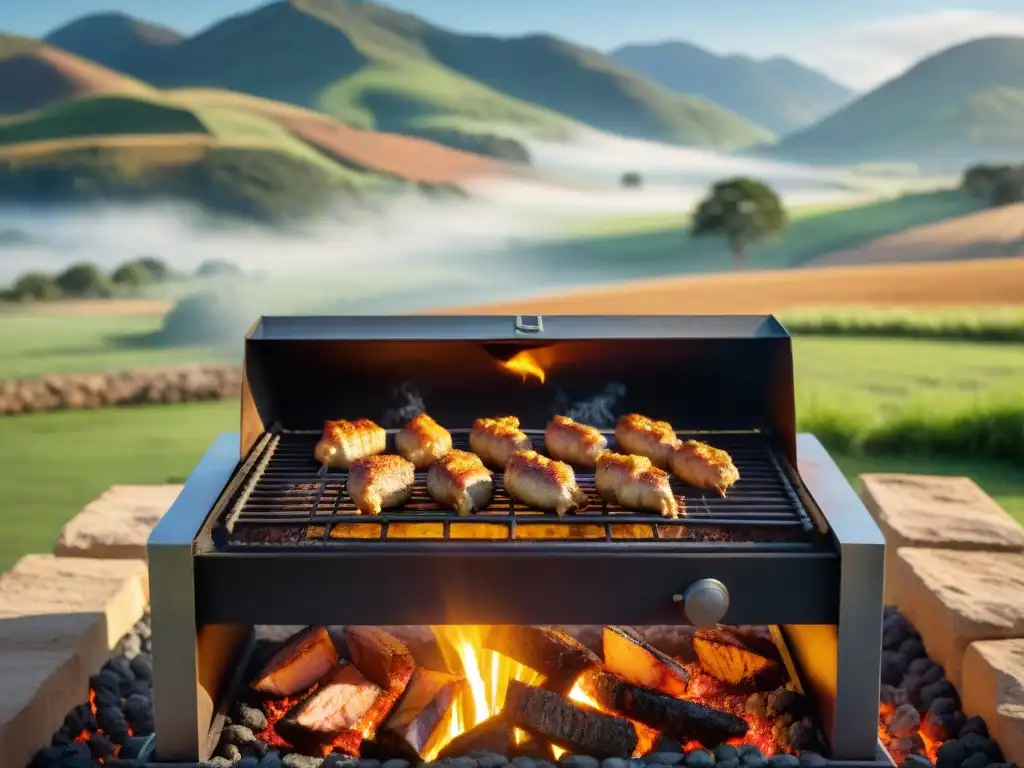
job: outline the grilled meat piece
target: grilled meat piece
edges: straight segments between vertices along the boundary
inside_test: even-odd
[[[667,422],[654,420],[639,414],[632,413],[624,415],[618,419],[615,431],[616,442],[620,451],[624,453],[644,456],[651,459],[655,466],[664,469],[668,468],[671,451],[679,442],[671,425]]]
[[[679,514],[679,504],[670,486],[668,473],[653,466],[650,458],[634,455],[625,455],[606,451],[597,458],[595,481],[598,493],[606,500],[628,509],[654,511],[667,518],[677,518]]]
[[[425,469],[452,450],[452,438],[450,433],[425,412],[410,420],[396,436],[395,441],[398,453],[413,463],[416,469]]]
[[[533,508],[543,511],[555,511],[560,518],[568,512],[580,511],[587,506],[587,496],[577,485],[573,469],[568,464],[550,459],[532,450],[515,452],[506,466],[503,479],[505,489],[512,497]]]
[[[598,455],[607,448],[607,438],[596,428],[575,421],[568,417],[555,415],[545,429],[545,441],[548,452],[554,459],[585,467],[595,467]]]
[[[670,457],[670,463],[673,474],[686,483],[696,488],[714,490],[724,497],[727,490],[739,480],[739,473],[732,460],[731,456],[725,451],[696,440],[688,440],[676,446]]]
[[[527,451],[532,449],[532,442],[529,436],[520,430],[519,417],[507,416],[494,419],[490,418],[476,418],[470,433],[470,447],[486,464],[503,469],[516,451]]]
[[[493,497],[494,485],[491,471],[486,468],[479,456],[469,452],[458,450],[451,450],[431,466],[427,474],[427,491],[434,500],[441,504],[451,506],[459,516],[467,516],[486,507]]]
[[[377,515],[383,510],[397,507],[407,502],[411,496],[415,479],[413,464],[400,456],[394,455],[376,455],[356,460],[350,468],[347,484],[347,491],[359,511],[364,514]]]
[[[337,469],[348,469],[354,461],[369,456],[383,453],[386,445],[386,431],[381,427],[369,419],[360,419],[352,422],[344,420],[325,422],[322,435],[314,450],[314,455],[318,462]]]

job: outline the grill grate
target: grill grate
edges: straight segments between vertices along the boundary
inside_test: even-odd
[[[778,457],[761,433],[680,434],[681,439],[698,438],[729,451],[742,477],[725,498],[686,486],[673,478],[672,484],[684,512],[677,521],[627,510],[605,502],[596,492],[593,474],[577,469],[577,483],[591,500],[585,512],[562,517],[529,509],[505,493],[500,472],[495,474],[495,496],[489,508],[469,517],[459,517],[427,495],[425,471],[417,473],[412,499],[403,507],[374,516],[360,515],[345,490],[346,472],[326,469],[314,460],[313,451],[319,432],[284,432],[272,436],[230,504],[215,537],[221,545],[339,544],[362,542],[445,540],[483,542],[537,541],[584,542],[696,541],[709,542],[802,542],[810,539],[814,527]],[[454,447],[468,450],[468,430],[452,430]],[[527,430],[537,447],[543,446],[543,430]],[[609,433],[609,447],[614,448],[614,437]],[[393,451],[391,431],[388,450]]]

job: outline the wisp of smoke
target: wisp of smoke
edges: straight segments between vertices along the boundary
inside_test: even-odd
[[[426,411],[425,401],[413,382],[408,381],[394,388],[392,393],[396,400],[400,401],[401,405],[391,409],[387,410],[382,420],[385,427],[394,427],[403,426],[411,419]]]
[[[600,429],[612,429],[616,420],[615,406],[626,396],[627,388],[623,383],[613,382],[608,384],[597,394],[591,397],[580,401],[570,402],[567,395],[563,392],[559,392],[555,401],[555,413],[567,416],[573,420],[593,426]]]

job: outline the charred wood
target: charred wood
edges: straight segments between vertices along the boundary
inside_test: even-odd
[[[293,635],[273,654],[256,675],[251,687],[260,693],[278,696],[289,696],[306,690],[334,668],[340,658],[326,627],[315,626],[305,628]]]
[[[494,626],[486,635],[483,643],[485,648],[496,651],[540,673],[544,678],[543,687],[562,695],[567,695],[576,680],[584,670],[600,667],[600,658],[569,635],[550,627],[513,625],[509,626]]]
[[[404,694],[387,720],[378,732],[377,742],[381,749],[400,757],[415,761],[424,759],[437,745],[443,737],[452,706],[465,686],[465,679],[417,667]]]
[[[603,646],[604,664],[607,669],[624,680],[639,686],[660,691],[675,696],[686,694],[689,682],[689,673],[682,665],[646,642],[632,629],[608,625],[603,631]]]
[[[683,700],[632,684],[607,671],[591,671],[580,677],[580,688],[602,708],[622,715],[654,729],[681,742],[695,740],[712,749],[728,739],[744,737],[749,729],[748,723],[740,717],[690,701]]]
[[[509,682],[503,713],[508,722],[537,738],[544,739],[564,749],[597,757],[631,757],[638,746],[638,736],[633,724],[624,719],[578,706],[551,691],[527,685],[514,680]]]
[[[410,679],[415,665],[412,655],[404,644],[388,633],[376,627],[349,627],[346,634],[349,656],[356,667],[367,679],[386,690],[399,685],[403,691]]]
[[[733,686],[744,686],[755,689],[768,690],[785,683],[785,675],[783,666],[752,647],[735,634],[725,629],[700,629],[693,637],[694,649],[701,667],[714,678]]]

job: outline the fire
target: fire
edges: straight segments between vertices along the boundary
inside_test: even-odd
[[[546,380],[546,374],[538,359],[527,350],[523,350],[515,354],[508,360],[500,364],[503,368],[521,376],[524,383],[530,377],[534,377],[542,383]]]
[[[879,710],[878,737],[888,750],[896,738],[889,730],[886,723],[890,721],[896,709],[891,703],[881,702]],[[932,739],[924,732],[923,728],[919,728],[917,734],[924,746],[923,753],[933,764],[937,761],[937,751],[943,742]]]

